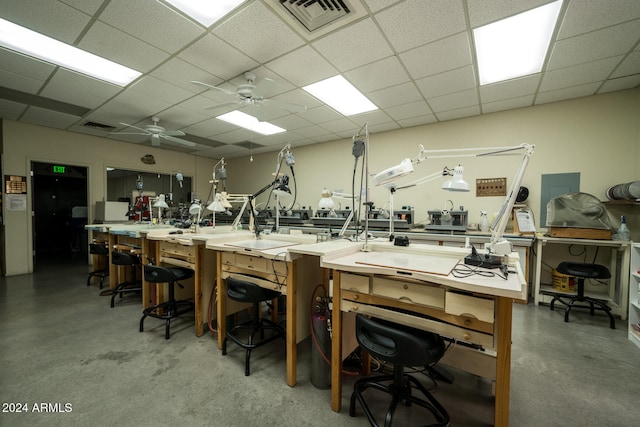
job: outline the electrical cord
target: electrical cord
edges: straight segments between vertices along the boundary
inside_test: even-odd
[[[502,272],[498,274],[498,270],[495,271],[489,271],[485,269],[475,266],[464,264],[459,263],[452,269],[451,273],[454,277],[459,278],[465,278],[473,276],[489,277],[498,277],[507,280],[508,273],[513,273],[513,271],[508,270],[507,266],[504,264],[500,270]]]

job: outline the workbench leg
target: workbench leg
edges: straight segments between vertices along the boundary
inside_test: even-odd
[[[226,282],[222,277],[222,271],[221,252],[216,252],[217,275],[216,279],[217,287],[217,312],[216,316],[217,320],[217,326],[218,348],[222,350],[224,340],[226,336],[226,315],[227,295]]]
[[[512,311],[513,299],[504,297],[497,297],[497,342],[496,369],[494,426],[499,427],[509,427],[510,388],[511,347],[512,321]]]
[[[286,299],[286,352],[287,374],[287,384],[292,387],[296,385],[297,379],[297,338],[296,334],[297,328],[297,304],[296,271],[296,262],[289,262],[289,269],[286,281],[287,290]]]
[[[340,412],[341,408],[342,390],[342,379],[341,375],[342,367],[342,316],[340,308],[341,295],[340,292],[340,272],[334,270],[333,275],[332,296],[333,300],[332,305],[332,348],[331,381],[331,407],[333,411]]]

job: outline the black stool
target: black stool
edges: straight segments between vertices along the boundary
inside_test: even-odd
[[[384,427],[390,427],[396,408],[400,402],[405,401],[407,406],[414,404],[421,406],[431,412],[435,417],[437,422],[428,426],[449,426],[449,415],[442,406],[419,381],[410,375],[404,373],[404,366],[428,366],[438,362],[445,352],[445,345],[440,335],[378,319],[371,319],[361,314],[356,315],[356,337],[362,349],[377,359],[387,362],[393,363],[393,374],[363,378],[356,381],[350,402],[349,415],[354,417],[357,399],[372,426],[379,426],[364,399],[363,393],[366,389],[371,388],[387,393],[393,397],[385,416]],[[412,385],[428,399],[420,399],[412,394]]]
[[[140,260],[138,256],[130,253],[115,251],[111,252],[111,262],[116,265],[126,266],[130,266],[131,270],[131,280],[125,281],[119,284],[112,290],[112,294],[110,306],[114,307],[115,298],[118,294],[122,298],[123,294],[133,292],[139,292],[142,290],[141,281],[136,279],[137,274],[136,273],[137,268],[140,264]]]
[[[151,306],[143,310],[143,315],[140,321],[140,332],[144,331],[144,321],[146,317],[150,317],[165,320],[165,339],[170,339],[170,324],[171,320],[181,315],[194,310],[195,305],[194,302],[187,300],[176,300],[175,295],[175,285],[184,288],[178,281],[189,279],[193,277],[195,273],[193,269],[182,267],[171,267],[167,268],[150,264],[144,266],[144,277],[146,282],[153,283],[168,283],[169,296],[167,301]]]
[[[230,299],[240,302],[253,303],[253,311],[251,319],[248,321],[237,325],[227,332],[223,341],[222,352],[223,356],[227,354],[227,342],[230,339],[246,350],[245,363],[245,376],[250,376],[250,356],[253,349],[261,346],[279,338],[283,338],[287,335],[285,329],[280,325],[268,319],[261,318],[260,313],[260,303],[272,300],[279,297],[281,293],[277,291],[261,287],[254,283],[230,277],[226,279],[227,295]],[[242,330],[249,330],[248,340],[244,341],[235,334]],[[260,332],[260,341],[256,342],[253,341],[253,336],[256,332]],[[270,337],[265,338],[263,333],[267,330],[274,331]]]
[[[103,268],[97,269],[89,273],[87,280],[87,286],[90,286],[90,284],[92,277],[100,277],[100,282],[99,286],[101,290],[103,287],[104,278],[109,276],[109,258],[108,260],[109,253],[108,248],[102,244],[90,243],[89,248],[89,253],[94,256],[94,262],[101,258],[101,262],[107,267]]]
[[[611,308],[603,301],[593,298],[584,295],[584,278],[597,279],[609,279],[611,276],[609,271],[605,266],[597,264],[574,262],[561,262],[556,269],[559,273],[577,277],[577,294],[566,301],[563,299],[569,297],[562,295],[555,295],[550,304],[550,309],[554,311],[554,305],[557,300],[566,306],[564,319],[565,323],[569,321],[569,314],[572,308],[589,308],[591,316],[594,316],[596,310],[604,311],[608,316],[610,320],[610,328],[615,330],[615,320],[611,312]],[[575,303],[585,302],[589,305],[580,305]]]

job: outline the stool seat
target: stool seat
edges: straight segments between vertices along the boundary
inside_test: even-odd
[[[364,391],[370,388],[390,394],[393,398],[385,416],[384,427],[390,427],[398,404],[404,401],[406,405],[415,404],[429,411],[437,421],[429,426],[449,426],[449,415],[445,409],[416,378],[404,372],[405,366],[422,366],[429,367],[438,362],[445,352],[445,343],[439,335],[411,327],[390,322],[380,319],[373,319],[357,313],[356,318],[356,338],[362,349],[379,360],[393,364],[393,375],[380,375],[357,380],[354,385],[354,390],[351,396],[349,411],[350,416],[355,417],[356,401],[360,404],[371,425],[379,426],[364,396]],[[426,399],[422,399],[412,394],[412,388],[418,389]]]
[[[99,286],[102,290],[103,286],[104,279],[109,276],[109,270],[108,266],[109,262],[109,251],[107,247],[103,244],[93,243],[89,243],[89,253],[92,255],[102,257],[105,259],[104,264],[108,267],[104,268],[97,269],[89,273],[87,280],[87,286],[90,286],[91,280],[94,277],[99,277],[100,279]]]
[[[140,292],[142,289],[142,285],[141,280],[137,279],[137,270],[141,263],[140,259],[137,255],[130,253],[118,251],[113,251],[111,254],[111,263],[115,265],[127,266],[131,266],[131,280],[125,281],[120,283],[112,290],[112,294],[110,306],[114,307],[115,298],[118,294],[122,298],[123,294],[134,292]]]
[[[144,266],[144,277],[146,282],[155,284],[160,283],[168,283],[169,295],[167,301],[159,303],[144,309],[139,328],[140,333],[144,331],[144,322],[147,317],[151,317],[163,320],[165,320],[165,339],[170,339],[170,326],[171,320],[181,315],[194,310],[195,304],[189,300],[177,300],[175,297],[175,285],[183,288],[179,281],[190,279],[195,276],[195,270],[184,267],[164,267],[149,264]]]
[[[273,300],[281,296],[281,292],[274,290],[261,287],[255,283],[244,280],[229,277],[226,279],[227,295],[230,299],[240,302],[253,304],[253,314],[249,321],[237,325],[226,332],[222,347],[222,355],[227,355],[227,344],[229,339],[241,347],[246,350],[245,357],[245,376],[250,376],[250,356],[252,350],[280,338],[284,338],[286,334],[284,327],[268,319],[260,318],[260,303]],[[237,334],[243,330],[249,332],[248,339],[244,340]],[[253,341],[253,335],[258,332],[260,333],[260,341]],[[272,332],[271,336],[265,338],[264,333],[268,330]]]
[[[611,275],[607,267],[598,264],[566,261],[568,262],[562,262],[555,268],[558,272],[577,278],[577,288],[576,295],[571,297],[564,295],[555,295],[550,304],[550,310],[554,310],[556,300],[565,306],[564,322],[569,322],[569,314],[572,308],[588,308],[591,316],[594,316],[596,310],[604,311],[608,315],[610,322],[610,328],[615,330],[615,319],[611,313],[611,309],[604,301],[584,295],[584,279],[610,279]],[[589,305],[581,305],[576,303],[585,303]]]

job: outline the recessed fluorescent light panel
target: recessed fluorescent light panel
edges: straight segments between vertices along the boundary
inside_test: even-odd
[[[541,71],[562,4],[562,0],[553,2],[514,16],[473,30],[474,39],[479,71],[480,84],[485,85],[536,73]]]
[[[216,118],[227,122],[256,132],[265,135],[270,135],[284,132],[287,130],[267,122],[261,122],[255,117],[236,110],[231,112],[218,116]]]
[[[142,74],[137,71],[43,35],[0,18],[0,46],[77,72],[86,75],[120,86],[126,86]]]
[[[164,0],[168,3],[180,10],[206,27],[210,26],[246,0],[215,0],[211,1],[199,0]]]
[[[379,109],[369,100],[343,77],[338,75],[328,79],[303,87],[304,90],[347,117],[348,116],[358,114]]]

